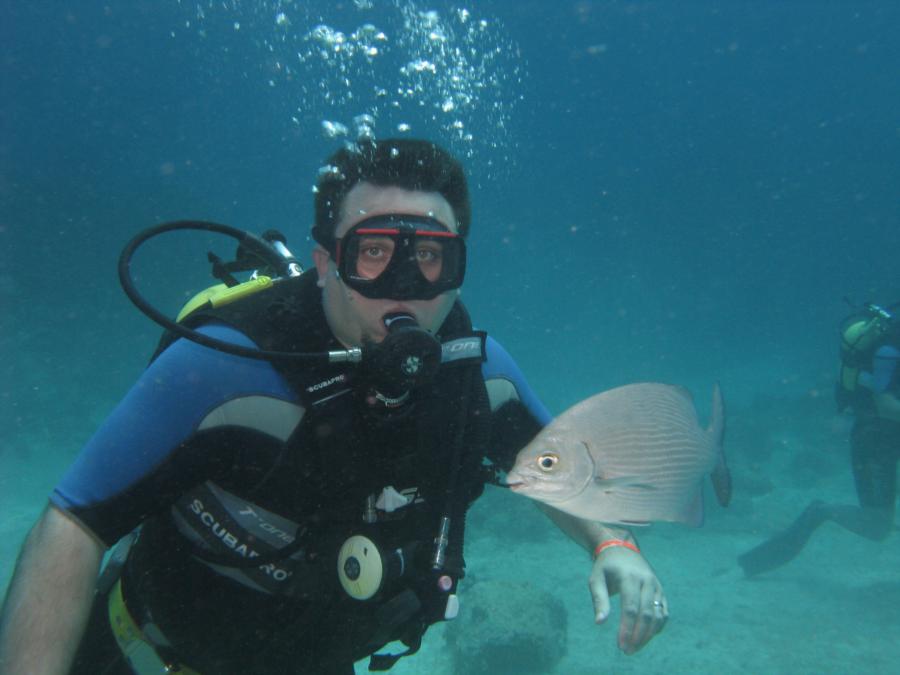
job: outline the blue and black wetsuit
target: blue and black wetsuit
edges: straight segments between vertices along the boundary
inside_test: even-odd
[[[900,454],[900,422],[879,416],[871,395],[889,393],[900,400],[900,339],[893,339],[878,347],[872,358],[872,371],[860,373],[859,388],[865,392],[854,407],[856,419],[851,435],[852,466],[858,498],[861,506],[893,511],[896,503],[896,470]]]
[[[484,339],[482,358],[456,361],[448,354],[434,383],[417,391],[400,410],[372,409],[366,385],[349,367],[306,368],[241,358],[178,339],[162,351],[93,437],[51,495],[52,503],[77,518],[109,547],[140,526],[140,532],[122,572],[121,590],[130,614],[153,635],[160,651],[202,673],[301,673],[352,672],[352,664],[392,640],[420,636],[425,625],[441,618],[426,560],[441,516],[451,503],[453,525],[448,567],[455,579],[462,575],[462,535],[466,509],[484,488],[487,464],[508,469],[516,452],[550,419],[547,411],[530,390],[516,364],[496,341]],[[337,346],[325,322],[314,278],[300,280],[290,302],[264,300],[226,315],[200,318],[203,333],[236,344],[301,351],[323,351]],[[335,554],[349,535],[363,533],[385,550],[402,551],[407,570],[369,602],[352,599],[339,587]],[[122,657],[109,635],[104,596],[101,592],[74,672],[96,672]],[[473,334],[463,309],[457,304],[439,333],[445,347]],[[454,498],[446,498],[455,442],[464,449]]]

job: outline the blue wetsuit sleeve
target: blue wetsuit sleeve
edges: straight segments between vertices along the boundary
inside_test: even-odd
[[[537,396],[529,385],[523,373],[508,352],[494,338],[488,337],[486,341],[486,353],[487,357],[482,367],[482,372],[486,382],[500,379],[510,382],[522,404],[529,413],[543,427],[553,418],[549,411]]]
[[[501,345],[489,337],[486,343],[487,358],[482,367],[482,371],[491,401],[491,438],[486,458],[505,471],[510,469],[518,451],[528,443],[553,417],[531,388],[516,363]]]
[[[898,366],[900,366],[900,350],[889,344],[882,346],[876,350],[873,360],[873,368],[869,388],[876,393],[897,393],[900,388],[900,377],[898,377]]]
[[[166,462],[174,452],[192,436],[206,415],[224,402],[241,395],[259,394],[295,401],[296,397],[281,377],[267,361],[244,358],[210,349],[181,338],[167,348],[146,370],[85,446],[53,491],[50,498],[53,504],[78,516],[102,539],[110,543],[105,535],[102,515],[92,522],[82,514],[102,511],[102,505],[120,497]],[[252,347],[253,343],[241,333],[225,325],[212,324],[199,329],[202,333],[221,340]]]

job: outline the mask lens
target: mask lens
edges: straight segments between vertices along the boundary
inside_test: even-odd
[[[430,299],[445,291],[457,288],[462,284],[465,270],[465,247],[463,239],[434,219],[417,216],[399,216],[390,215],[375,217],[362,221],[348,231],[338,242],[337,262],[339,271],[345,283],[365,296],[372,298],[415,299]]]
[[[416,237],[415,256],[416,263],[422,275],[428,282],[433,283],[437,282],[441,279],[444,259],[445,255],[445,248],[444,243],[432,238]]]
[[[364,280],[375,280],[385,272],[395,252],[395,241],[391,236],[365,235],[358,238],[355,244],[356,251],[354,268],[355,276]]]

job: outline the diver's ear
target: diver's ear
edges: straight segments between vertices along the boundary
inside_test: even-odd
[[[328,265],[330,258],[329,253],[321,246],[317,245],[313,250],[312,254],[314,263],[318,274],[318,280],[317,285],[320,287],[324,287],[325,281],[324,281],[328,272]]]

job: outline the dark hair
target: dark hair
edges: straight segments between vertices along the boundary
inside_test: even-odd
[[[320,174],[315,197],[315,223],[312,229],[312,237],[327,249],[331,247],[344,200],[353,187],[363,181],[379,186],[392,186],[414,191],[437,192],[445,198],[453,210],[460,235],[467,236],[471,215],[466,178],[461,164],[446,150],[429,141],[410,139],[387,139],[362,143],[358,149],[342,149],[333,154]]]

